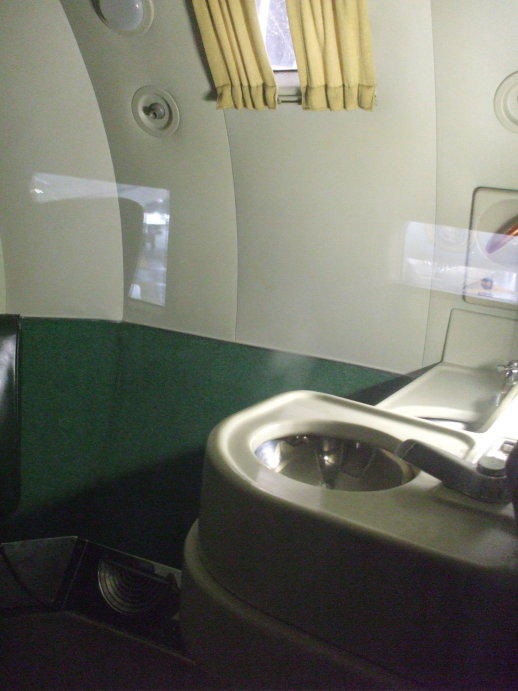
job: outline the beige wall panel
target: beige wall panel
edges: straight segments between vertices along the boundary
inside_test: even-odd
[[[499,83],[517,67],[513,29],[518,23],[518,5],[511,0],[457,0],[369,0],[379,93],[375,112],[307,113],[295,105],[281,105],[277,112],[219,112],[207,97],[212,86],[198,48],[190,1],[155,0],[155,20],[147,34],[126,36],[113,32],[98,19],[91,2],[40,0],[36,3],[5,0],[0,5],[0,58],[3,64],[1,122],[3,204],[0,215],[5,271],[4,290],[0,271],[0,308],[28,315],[122,318],[140,323],[405,372],[440,359],[450,312],[453,307],[512,316],[508,311],[466,304],[460,295],[406,284],[400,280],[408,223],[467,227],[473,190],[480,186],[518,189],[518,135],[503,128],[493,113],[493,95]],[[148,295],[143,280],[141,300],[131,288],[137,264],[147,270],[143,207],[137,200],[150,191],[169,203],[169,242],[163,257],[163,304]],[[152,137],[137,126],[130,108],[134,92],[151,83],[173,94],[181,111],[180,129],[168,138]]]
[[[145,240],[142,235],[142,211],[137,204],[124,200],[121,205],[125,259],[125,320],[225,339],[234,339],[235,331],[237,264],[236,227],[233,181],[226,130],[223,115],[215,109],[215,102],[207,100],[210,84],[195,41],[189,3],[178,0],[154,0],[155,18],[150,30],[141,35],[121,35],[110,30],[97,16],[91,3],[62,0],[94,84],[109,140],[118,184],[136,187],[157,188],[169,195],[170,217],[164,305],[127,297],[138,255]],[[171,93],[180,109],[180,126],[172,136],[160,138],[149,135],[138,126],[132,115],[131,104],[134,93],[145,85],[155,85]]]
[[[113,169],[104,129],[90,81],[75,40],[61,6],[57,0],[20,1],[6,0],[0,3],[0,54],[2,94],[0,111],[1,191],[0,223],[5,263],[7,310],[29,316],[83,317],[120,319],[122,315],[122,255],[119,212],[113,184]],[[101,180],[102,198],[90,198],[92,180],[97,189]]]
[[[504,78],[518,70],[518,50],[516,38],[518,23],[518,3],[514,0],[455,0],[432,0],[434,46],[437,93],[438,168],[437,189],[437,224],[468,229],[473,191],[480,186],[518,190],[518,134],[502,127],[494,112],[493,103],[495,91]],[[471,305],[464,302],[461,295],[436,291],[431,296],[430,322],[426,346],[425,365],[440,360],[450,313],[453,307],[508,317],[513,315],[512,311]],[[491,338],[491,334],[481,334],[481,338]]]
[[[373,112],[303,112],[299,106],[286,104],[274,113],[226,112],[234,172],[238,220],[239,276],[237,337],[240,341],[397,371],[408,371],[421,366],[428,315],[428,291],[403,285],[400,279],[405,230],[409,221],[433,222],[435,207],[435,131],[434,86],[430,4],[421,0],[372,0],[370,4],[378,87],[377,106]]]

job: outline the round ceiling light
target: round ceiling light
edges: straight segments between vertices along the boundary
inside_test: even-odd
[[[97,13],[103,22],[114,31],[125,34],[145,33],[152,24],[154,16],[154,8],[151,0],[94,0],[94,6]]]

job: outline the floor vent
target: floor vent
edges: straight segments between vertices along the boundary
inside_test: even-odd
[[[135,616],[157,608],[171,596],[172,582],[156,576],[148,574],[114,562],[101,559],[98,566],[98,582],[101,593],[106,603],[116,611],[122,614]]]
[[[181,572],[177,569],[125,553],[76,537],[62,537],[0,544],[0,614],[13,615],[28,609],[43,609],[75,612],[98,622],[178,651],[183,652],[179,621],[179,611]]]

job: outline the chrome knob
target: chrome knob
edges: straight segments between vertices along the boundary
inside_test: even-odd
[[[518,382],[518,360],[510,360],[507,364],[497,365],[497,371],[502,372],[504,376],[505,382],[512,385]]]
[[[159,119],[163,119],[166,115],[166,111],[165,107],[161,104],[157,102],[151,104],[148,106],[144,106],[142,109],[145,115],[149,118],[155,120]]]

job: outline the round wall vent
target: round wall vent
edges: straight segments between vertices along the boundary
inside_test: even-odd
[[[138,89],[134,95],[132,101],[132,113],[138,125],[146,132],[154,136],[161,137],[173,134],[178,129],[180,122],[180,116],[178,107],[172,96],[166,91],[155,86],[149,85]]]
[[[518,71],[507,77],[499,86],[495,94],[494,103],[494,107],[496,115],[502,125],[512,132],[518,132]]]

